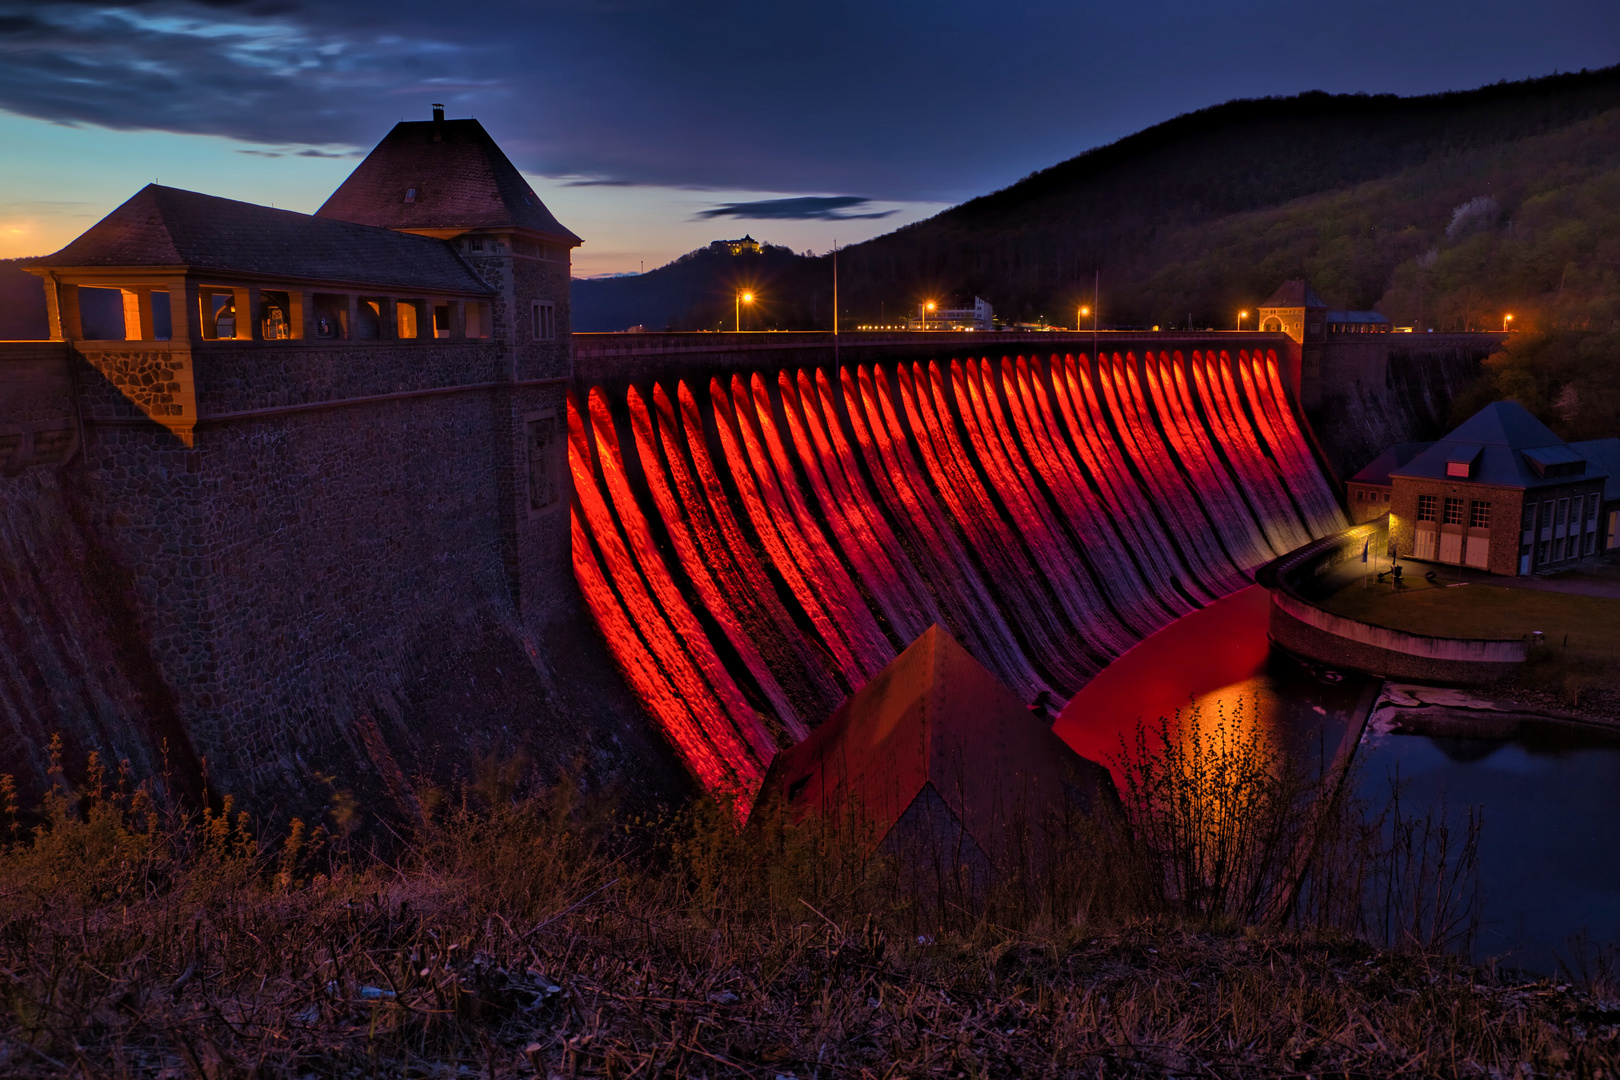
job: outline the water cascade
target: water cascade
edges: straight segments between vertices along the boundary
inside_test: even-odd
[[[613,394],[598,386],[569,404],[574,565],[585,601],[632,688],[704,785],[749,800],[777,748],[797,740],[935,621],[1028,701],[1060,705],[1104,665],[1155,629],[1248,583],[1254,567],[1346,523],[1282,387],[1274,354],[1180,352],[864,365],[659,381]]]

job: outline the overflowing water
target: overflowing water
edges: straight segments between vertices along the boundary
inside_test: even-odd
[[[1161,626],[1247,584],[1257,565],[1346,524],[1281,385],[1275,354],[1179,353],[892,363],[669,380],[610,394],[599,386],[569,403],[574,565],[585,600],[631,686],[702,783],[750,799],[776,748],[801,738],[933,622],[941,623],[1025,700],[1053,707],[1067,699],[1110,661]]]

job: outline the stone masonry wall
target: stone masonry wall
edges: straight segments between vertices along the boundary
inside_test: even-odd
[[[509,368],[504,344],[444,343],[219,343],[194,350],[198,422],[193,445],[147,419],[93,365],[79,361],[87,423],[81,454],[6,507],[24,514],[0,528],[0,564],[49,567],[53,551],[84,551],[59,574],[27,571],[31,599],[0,607],[9,665],[0,670],[0,718],[35,751],[50,729],[67,733],[72,761],[95,749],[151,768],[166,741],[182,772],[261,811],[319,816],[341,788],[380,810],[411,813],[416,778],[468,777],[482,760],[528,759],[549,775],[577,765],[588,785],[624,784],[646,800],[679,792],[687,781],[667,748],[646,726],[577,604],[568,557],[567,498],[545,514],[516,513],[513,499],[526,466],[520,419],[540,408],[563,412],[563,383],[454,389],[499,381]],[[30,791],[43,782],[37,753],[0,763],[17,770]],[[262,409],[291,410],[264,416],[229,415]]]

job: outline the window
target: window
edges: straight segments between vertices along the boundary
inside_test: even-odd
[[[1524,506],[1522,517],[1522,529],[1525,531],[1532,531],[1535,527],[1535,522],[1536,506],[1533,502]]]
[[[1561,561],[1564,557],[1564,544],[1565,542],[1563,538],[1557,538],[1552,541],[1551,556],[1552,561]]]
[[[1556,515],[1554,521],[1555,526],[1560,526],[1566,523],[1569,499],[1565,498],[1558,500],[1557,504]]]
[[[559,497],[558,474],[560,470],[558,449],[560,445],[557,418],[554,414],[542,414],[527,422],[529,502],[531,512],[543,510],[555,504]]]
[[[1444,515],[1443,524],[1450,525],[1461,525],[1463,518],[1463,508],[1464,500],[1457,497],[1446,497],[1444,505]]]
[[[434,338],[447,338],[451,336],[451,313],[449,304],[434,304],[433,309]]]
[[[346,295],[317,293],[314,298],[316,336],[320,338],[341,339],[348,337],[349,299]]]
[[[1593,493],[1588,496],[1587,516],[1588,522],[1595,522],[1598,516],[1600,497],[1598,493]]]
[[[260,314],[261,334],[264,340],[284,340],[292,337],[292,327],[289,313],[291,309],[289,295],[286,291],[265,290],[261,294]]]
[[[1549,542],[1544,540],[1537,545],[1537,566],[1545,565],[1549,560]]]
[[[532,306],[532,339],[538,341],[547,341],[554,340],[556,335],[555,318],[555,303],[540,301],[535,301]]]
[[[1490,520],[1491,502],[1475,501],[1471,503],[1469,528],[1489,528]]]
[[[1584,545],[1584,553],[1588,555],[1595,553],[1597,535],[1595,531],[1587,533]]]
[[[1420,495],[1418,499],[1417,521],[1436,521],[1436,513],[1437,497],[1433,495]]]
[[[1553,501],[1547,501],[1541,504],[1541,515],[1540,522],[1541,528],[1546,529],[1552,526],[1554,507]]]
[[[490,336],[491,332],[489,304],[485,302],[466,302],[465,307],[465,336],[469,338],[486,338]]]
[[[1385,491],[1382,495],[1382,502],[1386,503],[1390,502],[1391,492]]]

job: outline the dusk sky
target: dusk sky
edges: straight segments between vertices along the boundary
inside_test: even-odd
[[[578,275],[650,269],[711,239],[749,234],[803,251],[866,239],[1171,116],[1233,98],[1308,91],[1424,93],[1620,62],[1620,4],[1612,0],[1362,0],[1356,3],[1154,0],[1131,3],[776,2],[609,0],[431,3],[422,0],[19,3],[0,2],[0,257],[52,252],[149,181],[312,212],[397,119],[427,119],[431,102],[482,121],[562,221],[587,241],[574,255]],[[1240,163],[1188,162],[1190,168],[1241,168]]]

